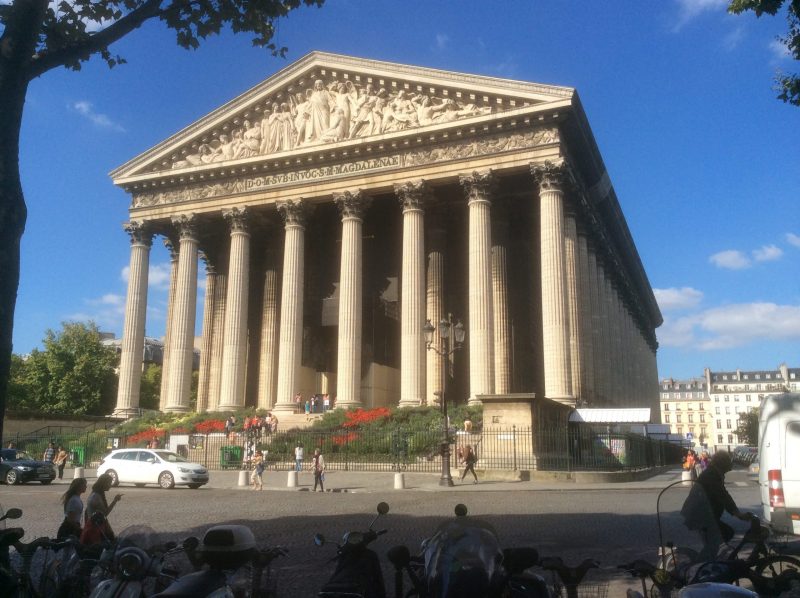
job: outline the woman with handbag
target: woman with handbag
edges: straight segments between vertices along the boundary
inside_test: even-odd
[[[114,540],[114,534],[107,518],[115,506],[121,499],[124,494],[117,494],[109,505],[107,501],[105,494],[113,486],[113,478],[106,472],[98,477],[87,500],[85,515],[85,524],[80,540],[83,545],[93,545],[101,543],[105,540]],[[102,514],[102,523],[98,524],[93,516],[97,513]]]
[[[73,479],[67,491],[62,495],[61,500],[64,512],[64,519],[57,532],[57,539],[62,540],[72,536],[79,538],[82,532],[81,521],[84,507],[80,495],[86,491],[88,486],[87,480],[81,477]]]

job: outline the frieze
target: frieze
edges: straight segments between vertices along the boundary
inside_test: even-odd
[[[459,141],[443,145],[384,156],[280,173],[238,177],[212,183],[208,182],[190,184],[183,187],[160,191],[145,191],[134,193],[132,208],[141,208],[158,205],[175,204],[211,198],[243,194],[287,186],[308,181],[331,180],[362,172],[374,172],[399,169],[434,163],[438,163],[512,151],[524,148],[556,143],[560,140],[557,127],[548,127],[518,132],[498,134],[479,138]]]

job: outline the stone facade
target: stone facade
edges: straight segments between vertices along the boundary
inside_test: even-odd
[[[445,374],[448,401],[479,403],[484,395],[526,393],[570,406],[657,406],[656,329],[662,318],[578,97],[574,89],[470,75],[314,52],[111,173],[113,181],[132,196],[127,229],[133,242],[118,413],[138,405],[137,360],[145,328],[148,256],[153,236],[163,236],[173,252],[162,403],[164,411],[187,411],[194,323],[197,317],[198,257],[206,261],[199,410],[224,410],[253,406],[291,412],[295,394],[330,393],[339,407],[436,405]],[[467,329],[466,346],[446,363],[425,347],[425,320],[437,322],[449,313]]]

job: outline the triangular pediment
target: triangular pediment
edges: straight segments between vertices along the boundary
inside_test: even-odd
[[[575,93],[573,89],[356,58],[319,52],[313,52],[144,153],[110,173],[115,183],[124,185],[135,181],[229,166],[280,160],[288,164],[311,152],[318,154],[320,150],[356,146],[366,141],[400,137],[488,120],[507,114],[521,114],[546,104],[569,102]]]

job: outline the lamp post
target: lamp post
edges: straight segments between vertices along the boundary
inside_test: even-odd
[[[436,329],[429,319],[424,328],[427,350],[433,351],[442,357],[442,387],[440,393],[440,406],[442,414],[442,429],[443,435],[441,447],[442,469],[439,485],[453,487],[454,483],[450,471],[450,441],[449,437],[446,392],[447,366],[447,358],[462,348],[466,332],[464,326],[460,321],[453,326],[452,314],[448,314],[448,318],[440,320],[438,332],[443,344],[440,350],[433,345]]]

